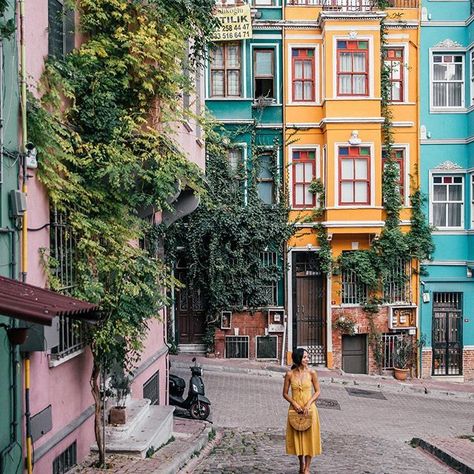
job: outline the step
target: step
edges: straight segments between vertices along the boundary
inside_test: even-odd
[[[205,344],[179,344],[178,346],[179,352],[184,353],[189,353],[204,354],[207,352]]]
[[[118,426],[107,426],[106,431],[106,452],[111,453],[117,453],[145,458],[149,450],[154,451],[166,443],[171,438],[173,430],[173,417],[174,407],[168,406],[148,405],[144,415],[140,412],[140,418],[138,422],[134,420],[132,430],[125,426],[129,424]],[[97,446],[95,443],[91,448],[92,451],[97,451]]]
[[[107,424],[106,429],[106,436],[110,436],[114,437],[121,436],[127,437],[141,422],[147,416],[150,405],[150,399],[131,399],[126,403],[127,417],[127,423],[120,425],[111,425]]]

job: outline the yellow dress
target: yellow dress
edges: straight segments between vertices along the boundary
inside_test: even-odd
[[[312,423],[310,428],[305,431],[298,431],[293,429],[287,420],[286,445],[286,453],[293,455],[306,455],[313,456],[320,455],[322,451],[321,444],[319,415],[315,403],[313,403],[310,408]],[[303,407],[312,396],[312,383],[310,374],[306,374],[300,382],[296,377],[292,377],[291,384],[292,396],[293,400]]]

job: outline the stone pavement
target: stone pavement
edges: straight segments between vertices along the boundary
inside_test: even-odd
[[[474,381],[458,382],[451,382],[445,379],[429,378],[420,379],[413,378],[400,382],[390,375],[380,375],[347,374],[341,370],[316,367],[321,384],[337,384],[376,388],[388,391],[416,393],[432,396],[474,399]],[[201,355],[181,354],[169,357],[173,368],[188,368],[192,363],[191,358],[196,357],[197,363],[206,370],[228,372],[254,374],[278,375],[288,370],[288,366],[281,366],[278,362],[268,361],[256,361],[232,359],[220,359],[208,358]]]

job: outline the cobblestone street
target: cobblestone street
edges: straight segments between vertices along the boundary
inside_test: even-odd
[[[437,398],[389,392],[377,393],[378,398],[372,398],[372,393],[349,394],[347,387],[322,384],[320,414],[323,443],[323,455],[313,461],[312,472],[329,473],[448,473],[453,471],[419,449],[412,448],[408,443],[413,437],[434,436],[459,436],[471,433],[474,417],[473,402],[459,399]],[[268,376],[207,372],[204,375],[207,393],[213,404],[211,414],[215,428],[224,432],[222,441],[191,471],[203,474],[218,473],[240,473],[263,472],[290,473],[298,471],[296,458],[284,454],[284,428],[286,421],[287,404],[281,396],[282,374]]]

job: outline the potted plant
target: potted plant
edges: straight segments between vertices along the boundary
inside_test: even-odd
[[[126,401],[127,397],[130,393],[131,379],[129,376],[124,374],[122,370],[118,370],[111,375],[109,386],[113,393],[116,401],[115,405],[110,408],[109,413],[109,423],[114,425],[125,424],[127,420],[126,405]]]
[[[416,344],[411,337],[403,336],[405,337],[400,338],[396,343],[394,354],[394,375],[397,380],[406,380],[409,370],[413,360]]]
[[[334,328],[339,330],[342,334],[354,335],[356,332],[356,322],[351,318],[344,315],[340,315],[334,322],[333,326]]]

